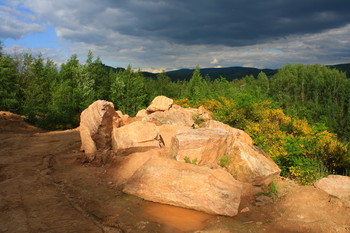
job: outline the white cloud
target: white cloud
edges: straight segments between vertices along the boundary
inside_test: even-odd
[[[0,38],[7,38],[18,39],[35,32],[40,32],[44,31],[44,27],[38,23],[32,22],[36,17],[31,14],[26,14],[15,9],[8,7],[4,6],[0,6]]]
[[[213,58],[211,62],[209,63],[212,64],[217,64],[219,62],[217,58]]]

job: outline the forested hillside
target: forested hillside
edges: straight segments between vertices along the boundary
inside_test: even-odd
[[[329,67],[318,65],[286,65],[270,78],[262,71],[255,77],[249,74],[229,82],[224,76],[213,80],[203,77],[199,67],[196,67],[189,80],[173,81],[163,72],[155,78],[145,78],[142,72],[133,70],[130,66],[125,69],[109,69],[104,66],[99,58],[95,58],[90,51],[87,60],[82,63],[75,54],[59,68],[52,60],[29,54],[21,54],[13,57],[2,54],[0,48],[0,110],[10,111],[24,115],[28,122],[46,129],[60,129],[76,127],[79,122],[80,112],[97,99],[112,101],[116,109],[133,116],[141,109],[146,107],[155,96],[164,95],[174,99],[182,106],[203,106],[212,112],[215,118],[237,128],[241,128],[251,135],[255,144],[268,153],[281,167],[283,175],[295,179],[300,183],[307,184],[329,173],[348,175],[350,171],[350,154],[349,150],[350,130],[350,79],[346,79],[346,73]]]

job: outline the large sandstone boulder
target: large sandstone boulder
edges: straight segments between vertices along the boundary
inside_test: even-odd
[[[149,112],[164,111],[169,110],[173,103],[173,100],[165,96],[157,96],[151,103],[146,110]]]
[[[99,150],[107,150],[111,149],[112,145],[111,140],[111,136],[113,127],[119,127],[120,123],[120,118],[116,112],[115,112],[113,103],[107,101],[101,100],[97,100],[81,113],[80,120],[80,135],[82,144],[80,149],[83,150],[90,161],[95,158],[95,153]]]
[[[189,129],[192,127],[185,126],[171,125],[165,124],[158,127],[159,131],[159,133],[161,137],[162,138],[166,148],[171,146],[172,137],[177,134],[177,132],[180,130]]]
[[[314,186],[328,193],[328,194],[336,196],[340,198],[350,198],[350,177],[346,176],[336,175],[330,175],[326,178],[323,178],[315,182]]]
[[[195,124],[194,117],[196,113],[197,115],[197,110],[195,109],[183,108],[179,107],[181,108],[171,108],[170,110],[162,112],[160,111],[155,112],[143,118],[143,121],[154,122],[158,125],[164,124],[173,125],[187,126],[191,127]]]
[[[245,132],[244,131],[230,126],[221,122],[213,120],[209,120],[204,123],[203,127],[208,128],[218,128],[223,129],[233,134],[235,140],[251,145],[253,145],[253,141],[251,137]]]
[[[229,153],[231,149],[233,142],[233,135],[225,130],[216,128],[201,128],[197,129],[179,130],[177,134],[173,136],[171,144],[170,152],[170,156],[174,157],[179,161],[184,161],[185,157],[187,157],[192,161],[196,159],[198,164],[202,165],[207,164],[212,165],[216,165],[218,160],[223,156]]]
[[[244,143],[236,141],[233,145],[231,152],[228,156],[228,164],[226,164],[226,167],[231,174],[238,180],[244,182],[250,183],[254,185],[269,184],[273,181],[271,180],[278,178],[281,171],[271,158],[268,157],[262,150],[257,147]]]
[[[154,153],[153,151],[148,151],[144,152],[139,152],[131,154],[127,156],[117,156],[114,158],[112,167],[111,172],[111,176],[116,185],[124,184],[140,167],[150,159],[153,157]]]
[[[130,194],[138,196],[147,200],[202,211],[211,214],[215,214],[233,216],[237,214],[240,201],[242,187],[240,182],[236,181],[229,173],[219,169],[215,170],[190,164],[181,163],[174,160],[164,159],[151,159],[135,172],[135,173],[126,183],[123,191]]]
[[[162,148],[155,149],[143,152],[138,152],[131,154],[127,156],[115,156],[110,167],[110,176],[114,182],[117,186],[123,184],[142,166],[149,160],[155,158],[163,158],[167,157],[167,151]]]
[[[159,135],[158,130],[155,124],[148,122],[136,121],[118,128],[113,128],[112,141],[113,150],[117,155],[121,153],[129,153],[145,151],[154,148],[159,148],[164,145]]]

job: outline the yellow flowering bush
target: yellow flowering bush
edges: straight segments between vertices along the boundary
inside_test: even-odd
[[[266,152],[278,164],[282,171],[281,175],[289,177],[301,184],[306,185],[311,184],[318,179],[328,174],[328,171],[332,173],[338,172],[345,167],[350,167],[350,161],[347,146],[337,140],[336,136],[322,128],[318,128],[309,124],[307,120],[294,118],[286,115],[282,109],[278,109],[272,108],[270,101],[254,102],[245,102],[241,100],[241,105],[233,100],[222,97],[218,99],[205,99],[197,102],[196,107],[201,106],[212,112],[215,119],[230,125],[233,127],[243,129],[252,137],[254,144],[258,146]],[[176,101],[177,104],[181,103],[182,107],[191,103],[186,99]]]

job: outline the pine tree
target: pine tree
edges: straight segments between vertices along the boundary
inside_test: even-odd
[[[14,62],[12,58],[0,56],[0,109],[3,110],[17,112],[19,105],[18,97],[19,89],[19,76]],[[1,50],[0,48],[0,55],[2,55]]]
[[[206,96],[206,84],[202,77],[200,73],[200,68],[198,64],[188,84],[187,93],[187,97],[193,102],[191,103],[195,103],[202,99]]]
[[[98,57],[93,61],[94,56],[92,52],[90,50],[86,61],[86,70],[91,79],[94,80],[94,88],[95,94],[97,99],[106,99],[108,98],[110,82],[109,81],[108,74],[107,70],[103,68],[102,60]]]
[[[111,88],[111,94],[110,98],[113,102],[116,108],[120,110],[124,113],[134,116],[137,112],[139,110],[145,106],[147,94],[146,93],[144,83],[144,78],[140,71],[132,71],[130,64],[126,70],[121,70],[112,75]]]
[[[47,116],[48,110],[48,104],[51,99],[51,86],[53,82],[56,78],[57,73],[57,69],[55,65],[52,61],[48,60],[45,63],[41,55],[39,57],[34,59],[34,60],[30,67],[30,73],[32,76],[32,80],[28,81],[28,85],[24,92],[25,99],[23,105],[23,110],[24,114],[28,117],[28,120],[34,123],[42,124],[45,120]]]

